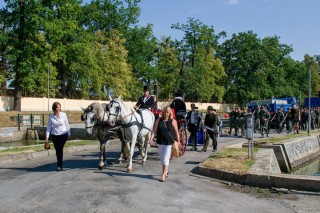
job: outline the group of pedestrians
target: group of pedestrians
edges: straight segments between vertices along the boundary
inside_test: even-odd
[[[229,116],[230,129],[228,133],[231,135],[234,128],[234,136],[240,136],[240,137],[244,136],[244,131],[246,123],[246,113],[253,113],[254,133],[260,132],[262,138],[266,135],[268,138],[269,134],[271,125],[273,125],[277,133],[280,134],[286,130],[287,134],[293,133],[295,134],[299,134],[301,130],[307,130],[309,113],[309,108],[302,108],[298,109],[296,105],[292,104],[290,108],[285,112],[282,107],[278,108],[275,113],[269,113],[266,106],[256,106],[255,111],[251,112],[247,109],[242,109],[241,111],[239,107],[233,108]],[[310,121],[311,119],[310,127],[311,129],[320,128],[320,107],[316,107],[310,109]],[[241,136],[239,133],[241,130]]]

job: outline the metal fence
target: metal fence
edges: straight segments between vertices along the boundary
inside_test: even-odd
[[[21,126],[26,127],[33,129],[36,126],[45,126],[44,114],[18,114],[17,118],[18,130],[19,128],[19,131]]]

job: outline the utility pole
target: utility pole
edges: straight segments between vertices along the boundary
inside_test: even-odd
[[[49,66],[50,68],[50,63],[48,63],[48,111],[50,111],[49,99],[50,97],[50,70]]]

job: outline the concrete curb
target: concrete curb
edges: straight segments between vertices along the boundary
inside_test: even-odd
[[[34,152],[17,154],[6,156],[0,157],[0,165],[3,164],[12,163],[21,161],[38,159],[42,158],[55,156],[55,150],[56,149],[52,148],[50,150],[46,150]],[[100,147],[100,145],[98,141],[96,145],[89,145],[75,146],[65,147],[64,149],[64,153],[66,154],[70,153],[86,151],[95,150],[99,151]],[[116,140],[110,140],[107,144],[106,146],[113,144],[120,143]]]
[[[296,190],[307,191],[320,192],[320,177],[316,176],[291,175],[282,174],[274,175],[276,174],[255,173],[239,174],[227,171],[223,171],[209,168],[205,167],[200,163],[193,171],[198,174],[208,177],[214,178],[220,180],[227,181],[250,186],[254,187],[269,188],[275,187],[276,188],[284,188]]]

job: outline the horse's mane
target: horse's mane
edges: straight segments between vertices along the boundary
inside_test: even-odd
[[[97,102],[94,102],[92,103],[87,107],[92,109],[92,113],[93,111],[96,115],[98,119],[101,119],[100,115],[103,115],[104,112],[106,108],[105,109],[106,104],[102,104]]]
[[[114,101],[115,101],[124,106],[124,107],[127,111],[131,111],[131,108],[129,107],[125,104],[124,103],[122,99],[121,100],[121,96],[119,97],[114,99]]]

